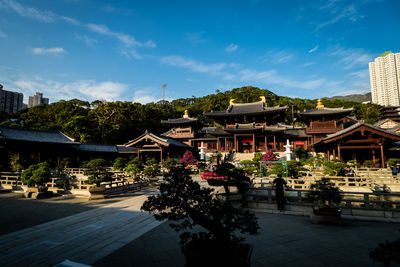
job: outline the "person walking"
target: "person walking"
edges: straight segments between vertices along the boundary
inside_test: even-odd
[[[287,184],[285,180],[283,179],[281,174],[278,174],[276,179],[273,180],[273,187],[275,187],[275,197],[277,202],[278,210],[283,211],[284,211],[284,201],[285,203],[284,197],[285,199],[284,192],[284,186],[287,187]]]

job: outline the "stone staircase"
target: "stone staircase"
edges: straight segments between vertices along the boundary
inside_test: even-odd
[[[236,153],[232,153],[228,160],[228,162],[233,163],[238,163],[243,160],[252,160],[254,157],[254,153],[240,153],[234,152]]]

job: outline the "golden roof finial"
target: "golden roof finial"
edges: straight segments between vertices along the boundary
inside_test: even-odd
[[[266,103],[266,99],[265,96],[260,96],[261,101],[259,102]]]
[[[324,106],[322,102],[322,99],[318,99],[317,101],[317,105],[316,108],[324,108]]]
[[[185,110],[184,113],[183,118],[189,118],[189,115],[188,110]]]
[[[230,99],[229,104],[229,105],[233,105],[235,100],[236,99]]]

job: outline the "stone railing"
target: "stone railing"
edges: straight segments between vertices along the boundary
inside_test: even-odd
[[[343,198],[339,206],[345,208],[352,208],[372,210],[391,210],[400,211],[400,193],[390,193],[376,192],[372,193],[360,192],[341,192]],[[260,202],[273,203],[275,198],[275,190],[271,188],[252,188],[248,194],[248,200],[251,202]],[[285,194],[291,205],[306,205],[311,206],[313,203],[308,202],[306,196],[309,190],[286,190]]]

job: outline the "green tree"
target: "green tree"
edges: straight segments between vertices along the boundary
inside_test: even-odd
[[[102,182],[112,181],[112,173],[106,170],[109,165],[107,161],[103,159],[93,159],[86,164],[87,170],[83,173],[88,176],[88,180],[87,180],[89,184],[95,184],[98,186],[100,186]]]
[[[41,163],[34,165],[29,166],[29,167],[22,172],[21,177],[21,181],[24,183],[28,184],[28,186],[40,186],[44,185],[48,182],[50,181],[51,175],[50,168],[49,164],[45,162],[41,162]]]
[[[128,161],[127,159],[122,157],[117,157],[119,158],[116,158],[113,165],[113,169],[116,170],[123,170],[127,165]]]

